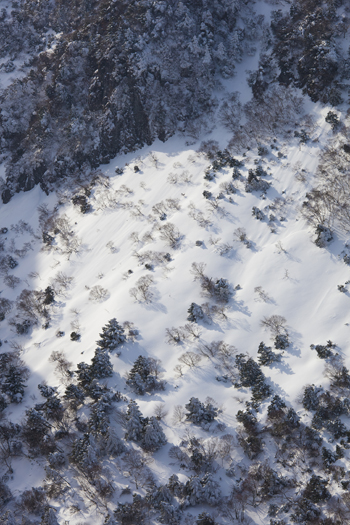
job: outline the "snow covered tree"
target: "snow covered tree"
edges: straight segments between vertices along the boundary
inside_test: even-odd
[[[172,474],[174,475],[171,475],[168,481],[167,486],[172,494],[178,498],[182,498],[184,494],[185,490],[185,485],[181,482],[176,474]]]
[[[125,419],[125,439],[138,442],[141,442],[143,438],[145,425],[148,421],[147,418],[144,418],[137,404],[134,400],[131,400],[128,405],[126,414]]]
[[[155,451],[159,449],[167,443],[166,437],[159,423],[156,418],[152,416],[148,420],[144,427],[143,432],[143,437],[141,443],[142,448],[148,451]]]
[[[48,422],[42,415],[40,412],[33,408],[26,411],[26,418],[23,427],[22,434],[29,447],[34,450],[39,449],[44,452],[51,452],[55,450],[56,446],[50,434],[51,426]]]
[[[160,514],[159,521],[166,524],[173,525],[178,525],[181,521],[182,513],[180,509],[177,505],[173,504],[163,501],[160,505]]]
[[[118,324],[116,318],[112,318],[114,319],[109,320],[107,324],[102,328],[102,333],[98,334],[102,338],[95,343],[101,348],[107,350],[112,351],[120,345],[126,341],[126,337],[124,334],[124,328]]]
[[[332,349],[336,346],[332,341],[328,341],[326,345],[310,345],[311,349],[316,351],[319,358],[323,359],[327,359],[333,355]]]
[[[159,362],[152,358],[141,356],[139,356],[135,361],[133,366],[128,373],[128,377],[126,384],[131,387],[133,391],[139,395],[143,395],[147,392],[150,392],[154,390],[164,390],[165,385],[164,381],[159,380],[157,377],[159,366]]]
[[[319,404],[319,396],[323,389],[320,387],[315,387],[315,385],[310,385],[305,387],[302,401],[303,407],[307,410],[315,410],[318,408]]]
[[[93,378],[102,379],[100,378],[111,377],[113,374],[113,366],[110,361],[110,358],[106,350],[99,348],[95,348],[95,354],[92,360],[90,368],[90,373]]]
[[[185,483],[186,498],[190,506],[195,506],[203,502],[203,489],[200,478],[197,476],[193,476]]]
[[[84,362],[80,362],[82,363],[78,363],[76,373],[78,377],[78,382],[84,391],[85,390],[91,382],[93,378],[90,365]]]
[[[64,412],[64,408],[60,399],[57,394],[55,389],[51,387],[47,387],[46,385],[38,385],[39,390],[40,390],[42,395],[47,399],[45,403],[35,405],[35,409],[40,412],[43,412],[48,420],[52,420],[58,422],[62,420]]]
[[[272,400],[267,409],[268,419],[277,419],[283,417],[285,413],[286,405],[284,401],[277,395],[275,395]]]
[[[274,345],[276,349],[281,349],[283,350],[290,346],[288,335],[289,334],[277,334],[275,338]]]
[[[63,396],[72,406],[76,408],[81,404],[83,404],[85,397],[84,390],[77,385],[70,383],[66,388],[64,396]]]
[[[215,507],[220,504],[221,498],[221,490],[219,484],[210,473],[206,473],[201,480],[202,490],[202,497],[204,502],[211,506]]]
[[[188,310],[188,314],[187,320],[191,322],[195,322],[195,324],[199,320],[204,318],[204,313],[201,306],[196,304],[197,303],[191,303],[191,304]]]
[[[25,383],[24,385],[23,371],[18,367],[11,365],[8,370],[6,374],[2,383],[1,388],[2,392],[9,397],[11,402],[20,403],[22,400],[24,395]]]
[[[212,422],[216,418],[218,411],[210,402],[205,405],[201,402],[200,402],[198,398],[192,397],[189,402],[185,407],[187,411],[186,415],[186,419],[197,425],[204,425]]]
[[[271,347],[267,347],[262,341],[259,345],[258,352],[258,361],[261,366],[268,366],[273,363],[279,360],[280,358],[280,354],[276,354],[276,353],[272,351]]]
[[[257,429],[257,419],[250,408],[248,407],[245,411],[239,410],[236,415],[236,419],[241,423],[242,423],[245,429],[248,433],[256,433]]]

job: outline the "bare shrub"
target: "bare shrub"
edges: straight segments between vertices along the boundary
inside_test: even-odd
[[[167,416],[168,412],[166,409],[164,404],[162,403],[157,403],[154,408],[154,414],[157,419],[157,420],[161,421],[162,420]]]
[[[171,223],[168,223],[164,225],[159,227],[160,237],[162,240],[166,241],[169,246],[174,249],[178,246],[180,241],[182,237],[181,233],[175,225]]]
[[[183,376],[183,372],[184,366],[183,366],[179,364],[174,367],[174,371],[176,375],[177,378],[179,378]]]
[[[148,303],[152,302],[153,294],[150,289],[150,288],[154,281],[152,277],[148,275],[139,278],[136,283],[136,287],[132,288],[129,292],[131,296],[138,300]]]
[[[13,289],[20,284],[21,280],[21,279],[13,275],[7,275],[3,280],[5,285]]]
[[[106,245],[106,246],[110,251],[110,253],[117,253],[119,251],[117,247],[114,245],[113,241],[109,241]]]
[[[274,336],[279,335],[285,333],[286,335],[287,331],[285,327],[286,321],[286,320],[283,316],[277,315],[273,315],[269,317],[264,317],[260,323],[262,327],[267,328],[269,329]]]
[[[254,288],[254,292],[258,295],[258,298],[264,302],[268,302],[271,300],[268,294],[263,290],[261,286],[259,286]]]
[[[201,360],[201,356],[200,356],[194,352],[189,351],[187,352],[186,352],[180,356],[179,361],[190,368],[194,368],[198,366]]]
[[[209,358],[219,357],[220,358],[230,358],[234,356],[237,351],[235,347],[226,343],[223,341],[214,341],[210,343],[202,342],[198,347],[199,353],[203,356]]]
[[[68,361],[65,355],[62,351],[53,351],[50,356],[49,361],[55,363],[56,363],[55,370],[60,376],[64,384],[68,384],[72,379],[73,374],[70,370],[74,363]]]
[[[89,300],[96,302],[101,302],[106,300],[109,298],[110,294],[107,289],[106,289],[99,285],[94,285],[91,289],[89,293]]]
[[[217,152],[220,148],[219,143],[216,141],[211,139],[207,141],[202,141],[198,150],[198,153],[204,153],[206,157],[210,160],[214,159]]]
[[[189,208],[190,209],[189,216],[195,220],[201,228],[206,228],[212,224],[212,221],[206,217],[204,215],[201,211],[196,209],[195,205],[192,203],[190,203]]]
[[[26,256],[29,251],[29,250],[33,250],[32,246],[30,242],[26,242],[21,249],[16,249],[15,248],[14,253],[17,257],[22,258]]]
[[[51,286],[52,286],[54,290],[56,295],[60,296],[65,296],[65,293],[68,288],[72,285],[74,281],[74,277],[69,276],[65,274],[62,272],[58,272],[55,277],[51,280]]]
[[[200,328],[197,323],[187,323],[184,327],[180,327],[188,336],[194,338],[192,339],[196,339],[199,338],[202,332]]]
[[[178,175],[173,173],[169,173],[167,180],[169,184],[174,184],[174,185],[178,183],[179,179]]]
[[[167,199],[166,200],[166,205],[168,209],[177,211],[181,209],[180,202],[180,200],[176,198],[169,198]]]
[[[123,473],[127,474],[135,485],[137,490],[141,487],[147,486],[152,480],[154,484],[154,480],[148,465],[154,460],[150,456],[137,450],[133,449],[129,449],[125,454],[123,458],[122,469]]]
[[[186,335],[180,326],[180,328],[174,328],[174,327],[170,329],[166,328],[166,339],[168,344],[178,344],[182,342],[185,339]]]
[[[177,405],[173,407],[175,408],[174,409],[173,413],[172,422],[175,426],[184,422],[186,416],[186,412],[183,406],[181,405]]]

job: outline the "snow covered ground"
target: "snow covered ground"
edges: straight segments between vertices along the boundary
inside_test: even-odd
[[[215,199],[222,191],[222,183],[232,182],[232,168],[224,168],[217,172],[214,181],[204,181],[204,171],[210,164],[203,154],[196,153],[201,141],[186,147],[185,138],[177,137],[116,159],[101,169],[102,175],[89,196],[91,211],[83,215],[64,194],[46,196],[39,188],[17,195],[0,210],[0,226],[9,230],[1,236],[7,253],[13,253],[28,241],[32,247],[11,274],[22,280],[14,289],[1,285],[1,296],[14,301],[22,289],[46,289],[60,271],[74,280],[64,295],[56,297],[49,329],[35,327],[28,335],[18,336],[6,320],[2,322],[2,350],[7,351],[14,343],[20,345],[22,356],[31,372],[23,403],[6,408],[6,416],[15,422],[22,420],[24,408],[32,407],[41,398],[36,385],[45,381],[63,395],[65,387],[61,382],[49,357],[53,351],[62,351],[73,365],[91,360],[101,328],[114,316],[120,323],[131,321],[139,331],[138,340],[123,345],[120,357],[112,356],[114,374],[107,384],[137,401],[143,414],[151,417],[156,403],[163,402],[168,413],[162,425],[169,444],[155,455],[155,461],[151,466],[160,481],[166,482],[175,469],[166,453],[171,443],[178,445],[187,431],[206,437],[206,432],[184,423],[172,425],[173,406],[186,404],[193,395],[204,402],[208,395],[222,410],[217,420],[225,424],[223,433],[235,433],[235,415],[249,397],[249,389],[237,389],[230,383],[216,381],[215,360],[204,359],[194,368],[184,366],[182,378],[175,375],[174,369],[184,351],[194,351],[201,342],[223,341],[256,358],[259,342],[271,344],[270,335],[261,325],[261,319],[279,314],[286,319],[291,346],[284,350],[281,361],[262,369],[274,391],[295,408],[302,419],[309,420],[298,400],[303,386],[313,383],[317,385],[327,382],[323,375],[324,364],[310,348],[310,344],[322,344],[331,339],[349,367],[349,338],[348,293],[340,293],[336,287],[349,279],[349,269],[339,257],[346,239],[339,235],[327,249],[319,249],[312,241],[314,236],[300,214],[300,207],[312,183],[320,149],[331,135],[330,126],[324,122],[324,109],[316,106],[312,109],[318,117],[311,142],[300,146],[294,137],[286,144],[275,143],[283,155],[278,156],[276,149],[260,159],[253,150],[243,157],[242,177],[259,162],[268,173],[271,186],[264,197],[257,192],[245,193],[243,178],[234,182],[236,193]],[[211,323],[200,322],[200,336],[173,345],[166,342],[166,328],[185,326],[190,304],[207,302],[191,270],[192,263],[204,263],[207,276],[227,279],[234,291],[225,311],[226,319],[214,317]],[[124,375],[139,355],[150,356],[161,360],[162,377],[167,383],[165,391],[138,397],[126,387]],[[51,248],[44,250],[38,223],[38,206],[57,207],[59,216],[66,216],[79,244],[78,253],[68,254],[57,236]],[[8,483],[14,493],[40,484],[43,476],[41,460],[17,459]],[[152,297],[148,302],[135,299],[129,292],[143,276],[150,276]],[[147,269],[138,257],[150,251],[170,253],[170,259]],[[174,224],[181,234],[176,247],[171,247],[161,236],[163,225]],[[62,506],[60,516],[72,524],[80,522],[83,515],[86,523],[97,523],[88,508],[74,517]],[[91,291],[97,285],[106,290],[106,296],[99,301],[91,300]],[[244,227],[250,247],[239,241],[234,232]],[[220,141],[221,149],[226,146],[224,133],[219,130],[209,137]],[[264,211],[264,220],[258,220],[251,215],[253,205]],[[228,493],[231,480],[223,475],[223,492]],[[81,334],[80,342],[71,341],[69,335],[74,330]],[[244,463],[242,451],[236,450],[234,461]],[[267,518],[251,513],[257,523],[267,523]],[[32,228],[15,229],[22,220]],[[212,193],[212,199],[203,198],[204,189]],[[166,213],[166,220],[160,220],[159,208]],[[115,481],[122,487],[125,481],[116,475]],[[63,338],[56,337],[57,329],[66,333]],[[114,172],[118,167],[125,171],[121,176]],[[266,401],[261,408],[262,418],[267,405]],[[264,291],[266,295],[258,295],[257,287]],[[269,222],[270,213],[276,218]]]

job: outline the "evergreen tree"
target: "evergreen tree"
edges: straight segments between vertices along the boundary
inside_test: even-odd
[[[217,409],[215,409],[211,403],[205,405],[198,400],[200,399],[192,397],[189,402],[189,403],[184,406],[187,410],[186,419],[198,425],[209,423],[213,421],[217,415]]]
[[[219,484],[212,476],[212,475],[208,473],[201,479],[201,484],[203,488],[202,491],[202,496],[203,500],[209,505],[213,506],[217,506],[220,502],[221,498],[221,492]]]
[[[19,403],[23,400],[25,386],[23,378],[23,371],[19,368],[15,366],[11,365],[8,370],[8,371],[3,380],[1,388],[3,393],[9,396],[11,402]]]
[[[91,382],[93,378],[92,376],[91,369],[90,365],[84,362],[82,362],[77,365],[77,370],[76,372],[78,377],[78,381],[81,387],[85,390]]]
[[[191,304],[188,310],[188,314],[187,320],[191,322],[198,322],[199,319],[203,319],[204,317],[204,313],[202,307],[198,305],[195,303],[191,303]]]
[[[148,420],[142,416],[142,414],[137,404],[134,400],[131,400],[127,407],[127,411],[125,419],[125,439],[133,441],[139,442],[143,439],[144,431],[145,424],[147,424]]]
[[[192,506],[195,506],[203,502],[203,489],[202,485],[198,476],[192,476],[186,483],[185,487],[187,498],[188,503]]]
[[[279,360],[280,356],[280,355],[272,351],[271,347],[267,347],[262,341],[259,345],[258,352],[258,361],[261,366],[268,366],[274,362]]]
[[[120,326],[115,317],[114,319],[109,320],[107,324],[102,328],[102,333],[98,334],[102,338],[95,343],[101,348],[111,351],[113,350],[126,341],[126,337],[124,334],[124,329]]]
[[[92,435],[86,433],[83,437],[78,439],[73,442],[72,451],[70,455],[71,461],[83,470],[88,470],[98,463],[96,453],[96,445],[95,440]]]
[[[106,351],[100,348],[95,349],[95,354],[92,360],[90,370],[92,377],[99,379],[112,376],[113,374],[113,367],[110,361],[110,357]]]
[[[63,397],[71,403],[75,408],[81,404],[83,404],[85,397],[84,391],[78,386],[73,384],[69,384],[66,388],[65,393]]]
[[[42,415],[41,413],[34,408],[26,410],[26,419],[25,423],[23,427],[22,434],[30,448],[35,449],[40,448],[44,448],[46,452],[51,452],[55,449],[55,445],[52,439],[49,434],[50,434],[51,425],[47,421]]]
[[[128,374],[128,378],[126,384],[132,388],[134,392],[140,395],[144,395],[146,392],[150,392],[157,389],[164,389],[164,382],[157,379],[154,370],[156,361],[151,358],[140,356],[136,359],[132,368]]]
[[[156,418],[152,416],[148,420],[144,427],[143,433],[143,437],[141,445],[145,450],[150,451],[155,451],[159,449],[167,443],[166,436],[161,428],[159,423]]]

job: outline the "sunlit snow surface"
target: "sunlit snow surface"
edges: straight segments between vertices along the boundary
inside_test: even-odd
[[[11,273],[23,280],[15,290],[1,285],[1,296],[15,299],[23,288],[45,289],[59,271],[75,278],[65,297],[56,297],[51,323],[47,330],[36,328],[27,336],[17,336],[5,320],[1,323],[4,352],[13,341],[23,346],[23,357],[31,372],[23,404],[6,408],[6,413],[13,422],[22,418],[24,409],[33,406],[40,396],[36,386],[43,381],[64,391],[49,357],[53,350],[62,350],[73,364],[91,361],[102,326],[114,316],[119,322],[132,321],[140,332],[138,340],[123,346],[120,357],[112,356],[115,374],[107,383],[134,399],[134,394],[125,388],[124,376],[138,355],[147,355],[161,359],[167,386],[165,391],[137,398],[143,415],[152,415],[155,403],[164,402],[169,412],[163,427],[170,444],[179,444],[187,425],[172,426],[171,417],[174,405],[184,405],[193,395],[203,401],[210,395],[224,409],[218,420],[227,425],[224,433],[231,433],[236,426],[235,415],[249,397],[249,389],[237,390],[233,386],[216,381],[217,372],[212,362],[203,358],[198,368],[185,370],[182,378],[176,378],[173,370],[184,350],[195,350],[198,341],[169,346],[165,337],[165,329],[186,324],[187,310],[192,302],[203,303],[200,286],[190,271],[193,262],[206,264],[206,274],[213,277],[224,277],[235,287],[240,284],[227,308],[227,321],[215,319],[212,324],[202,324],[200,340],[208,342],[222,340],[256,358],[259,342],[271,343],[270,336],[260,325],[262,317],[277,314],[286,318],[292,345],[286,350],[280,363],[262,369],[275,393],[279,394],[303,416],[304,412],[297,399],[304,384],[325,382],[322,372],[325,364],[310,349],[310,344],[323,344],[329,339],[337,343],[337,348],[349,366],[349,294],[340,293],[336,287],[349,279],[349,269],[338,256],[344,245],[344,238],[338,238],[325,250],[313,245],[313,234],[299,213],[307,189],[311,187],[320,149],[332,132],[324,120],[325,110],[316,106],[311,109],[318,119],[311,141],[301,147],[293,137],[288,144],[276,144],[285,155],[281,160],[275,151],[262,159],[262,165],[268,172],[271,185],[264,200],[258,193],[245,193],[243,182],[237,182],[237,193],[218,200],[219,209],[213,211],[201,193],[206,189],[218,196],[220,183],[231,181],[232,168],[220,170],[214,182],[206,182],[202,177],[209,161],[196,153],[201,141],[186,147],[184,138],[174,137],[165,144],[157,143],[134,154],[118,158],[100,169],[109,179],[110,188],[97,184],[89,198],[93,211],[84,215],[69,200],[58,207],[60,215],[66,214],[81,245],[80,252],[69,257],[61,253],[59,245],[51,251],[42,251],[41,234],[38,227],[38,206],[46,204],[51,210],[60,199],[55,195],[46,196],[39,188],[17,195],[0,209],[0,227],[7,227],[6,247],[21,248],[25,242],[32,242],[32,249]],[[31,465],[22,459],[15,462],[13,478],[9,482],[11,490],[21,490],[40,484],[42,473],[39,459]],[[142,275],[151,275],[154,281],[151,289],[154,295],[151,303],[138,302],[128,293]],[[134,256],[149,250],[170,253],[171,261],[150,271]],[[174,470],[167,455],[168,445],[156,454],[152,467],[160,481],[165,482]],[[176,224],[182,235],[179,246],[173,250],[161,240],[157,227],[169,222]],[[272,233],[267,220],[259,221],[252,216],[252,207],[257,206],[269,215],[270,211],[265,208],[280,198],[281,209],[274,211],[276,232]],[[179,199],[180,210],[167,210],[167,220],[162,222],[152,210],[152,206],[167,199]],[[89,290],[97,284],[108,290],[110,296],[100,303],[89,300]],[[30,224],[37,238],[10,230],[21,220]],[[234,230],[244,227],[253,246],[249,248],[234,239]],[[211,222],[211,226],[201,227],[188,213],[195,208]],[[81,342],[72,342],[69,337],[74,320],[80,323]],[[248,152],[242,174],[255,166],[256,153]],[[269,302],[261,301],[253,289],[260,285],[270,298]],[[217,129],[210,137],[226,145],[225,133]],[[220,247],[227,242],[232,248],[225,256],[219,255]],[[224,493],[229,490],[230,480],[222,474]],[[129,236],[136,231],[141,242],[134,242]],[[115,175],[115,167],[124,167],[123,175]],[[65,338],[56,338],[58,328],[66,333]],[[141,241],[150,231],[154,240]],[[307,182],[298,180],[303,168]],[[237,449],[235,461],[241,461],[242,453]],[[158,158],[156,167],[150,151]],[[191,428],[205,437],[206,432]],[[196,246],[196,240],[204,241],[202,246]],[[134,164],[141,169],[134,173]]]

